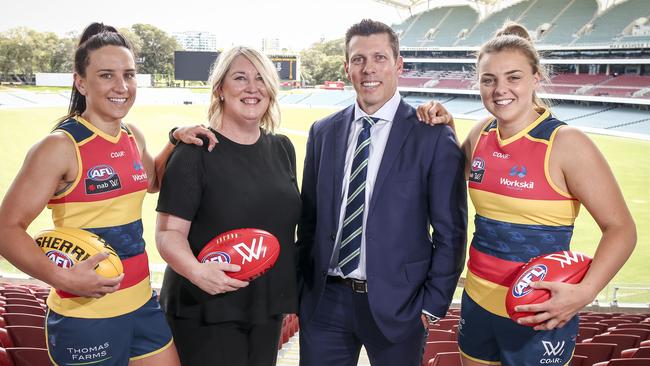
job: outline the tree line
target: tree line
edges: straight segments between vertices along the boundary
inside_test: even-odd
[[[40,32],[24,27],[18,27],[0,33],[0,80],[7,82],[29,82],[33,80],[36,73],[69,73],[73,71],[73,56],[79,34],[73,32],[60,36],[52,32]],[[119,31],[132,43],[139,73],[152,74],[157,79],[169,79],[173,77],[173,63],[174,51],[181,49],[177,41],[164,31],[152,25],[146,24],[135,24],[128,28],[120,28]]]
[[[69,73],[73,71],[73,55],[79,35],[73,32],[60,36],[52,32],[40,32],[24,27],[18,27],[0,33],[0,81],[29,83],[33,81],[36,73]],[[139,74],[153,74],[154,82],[169,81],[173,80],[174,64],[174,51],[182,49],[175,39],[164,31],[150,24],[135,24],[128,28],[120,28],[119,31],[133,44]],[[321,41],[300,52],[302,80],[309,85],[318,85],[327,81],[346,80],[343,64],[344,58],[344,43],[343,39],[328,41]]]

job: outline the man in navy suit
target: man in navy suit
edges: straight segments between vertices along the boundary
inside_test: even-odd
[[[446,125],[428,126],[418,121],[415,110],[403,101],[397,91],[397,82],[403,66],[396,34],[386,24],[365,19],[347,30],[345,70],[357,93],[356,104],[314,123],[309,132],[302,186],[303,211],[298,230],[300,297],[300,365],[305,366],[357,366],[360,349],[364,345],[373,366],[419,366],[426,326],[446,314],[464,264],[467,222],[467,209],[463,154],[457,144],[453,131]]]

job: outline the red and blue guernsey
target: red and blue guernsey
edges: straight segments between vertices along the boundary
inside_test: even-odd
[[[548,110],[542,110],[541,116],[524,130],[507,139],[500,138],[496,120],[492,120],[484,127],[473,151],[469,182],[469,193],[476,210],[475,223],[475,233],[471,244],[467,278],[465,288],[467,295],[491,313],[508,318],[505,308],[505,297],[508,289],[520,267],[533,257],[562,250],[568,250],[573,231],[573,225],[580,206],[579,202],[567,192],[563,191],[552,182],[549,172],[549,159],[552,145],[558,129],[565,124],[551,116]]]
[[[60,192],[49,201],[48,206],[51,210],[55,226],[81,228],[92,232],[101,237],[115,249],[123,263],[125,275],[118,291],[104,296],[98,299],[80,297],[53,289],[47,301],[49,308],[57,313],[65,316],[83,318],[105,318],[126,314],[139,308],[151,298],[152,294],[141,217],[142,203],[147,190],[148,182],[134,136],[126,126],[122,125],[118,136],[111,136],[103,132],[81,117],[77,116],[61,123],[55,130],[65,133],[75,144],[78,164],[78,174],[74,182],[64,191]]]

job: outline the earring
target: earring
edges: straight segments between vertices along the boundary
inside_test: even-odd
[[[223,102],[224,100],[224,96],[222,95],[220,96],[219,97],[220,101]]]

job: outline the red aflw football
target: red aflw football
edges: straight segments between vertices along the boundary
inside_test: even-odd
[[[530,283],[538,281],[557,282],[561,282],[571,284],[575,284],[581,281],[588,270],[592,259],[589,257],[580,253],[568,251],[561,251],[531,259],[520,271],[515,280],[510,287],[506,297],[506,309],[511,319],[515,321],[519,318],[534,315],[534,313],[526,312],[515,312],[515,306],[541,303],[550,299],[550,292],[543,289],[534,289],[530,287]],[[525,324],[530,326],[534,326],[538,324]]]
[[[241,280],[249,281],[258,277],[270,269],[274,264],[279,256],[280,246],[276,237],[272,234],[264,230],[249,228],[237,229],[222,233],[218,235],[206,244],[197,257],[201,263],[212,261],[224,262],[239,265],[242,269],[237,272],[226,272],[230,277]]]

